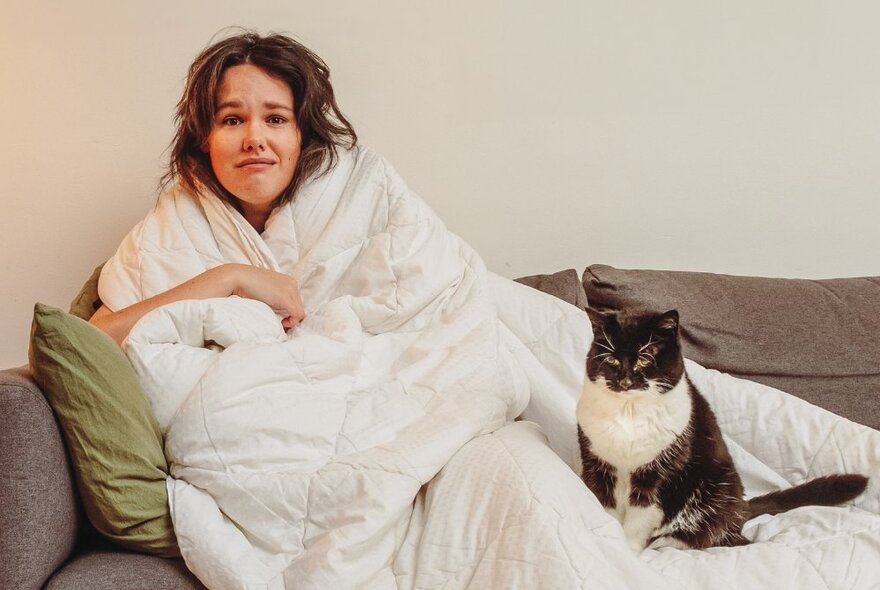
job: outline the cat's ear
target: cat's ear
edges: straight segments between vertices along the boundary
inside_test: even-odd
[[[656,328],[660,330],[668,330],[676,333],[679,325],[679,315],[677,310],[671,310],[657,316]]]
[[[591,323],[594,328],[599,328],[600,330],[605,326],[609,316],[610,315],[590,307],[586,307],[585,310],[590,319]]]

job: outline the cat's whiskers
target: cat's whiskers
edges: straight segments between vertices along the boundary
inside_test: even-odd
[[[606,340],[608,341],[608,345],[605,344],[600,341],[596,340],[594,343],[598,346],[610,352],[614,352],[615,350],[612,343],[608,340],[606,335]]]
[[[660,393],[665,393],[673,389],[677,383],[672,383],[669,379],[662,377],[658,377],[658,378],[650,380],[650,382],[654,383]]]
[[[654,335],[653,332],[652,332],[648,342],[644,345],[640,347],[639,351],[639,354],[642,354],[645,349],[655,344],[659,343],[659,341],[654,339]],[[646,354],[651,354],[649,353],[643,353]]]
[[[656,379],[654,380],[657,385],[657,389],[661,390],[661,392],[666,392],[674,388],[675,384],[670,381],[660,378],[662,379]]]
[[[596,359],[601,359],[600,366],[605,363],[610,361],[612,354],[613,353],[607,352],[604,353],[601,353],[594,355],[595,360]]]

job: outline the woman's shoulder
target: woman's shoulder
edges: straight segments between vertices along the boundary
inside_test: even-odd
[[[166,233],[170,226],[190,227],[203,224],[206,216],[201,196],[192,194],[175,181],[162,189],[153,205],[128,233],[128,239],[140,244],[151,243]]]
[[[388,179],[395,179],[397,174],[386,158],[379,154],[375,149],[360,143],[352,147],[344,146],[337,146],[333,148],[332,157],[328,158],[327,165],[323,170],[319,170],[304,183],[305,187],[312,185],[317,186],[323,185],[332,179],[346,179],[345,182],[350,182],[354,179],[359,179],[358,182],[366,178],[371,178],[383,185],[388,185]]]
[[[367,172],[374,175],[383,177],[392,184],[402,183],[402,179],[395,168],[388,159],[373,148],[363,144],[358,144],[351,148],[344,148],[344,157],[350,159],[352,169],[356,169]]]
[[[336,148],[336,158],[340,163],[349,162],[354,167],[361,167],[367,165],[378,165],[383,159],[380,154],[370,147],[360,143],[351,147],[340,146]]]

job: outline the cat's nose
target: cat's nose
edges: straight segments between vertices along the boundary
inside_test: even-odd
[[[631,388],[632,384],[632,380],[628,377],[624,377],[624,378],[620,380],[620,387],[624,390],[628,390]]]

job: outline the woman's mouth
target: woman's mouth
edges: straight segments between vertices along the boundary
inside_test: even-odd
[[[261,170],[272,166],[275,162],[269,159],[263,158],[248,158],[236,164],[236,167],[250,170]]]

